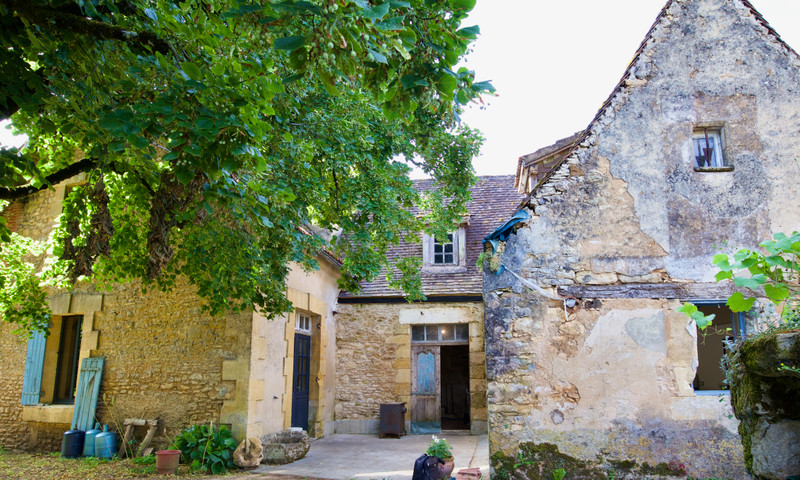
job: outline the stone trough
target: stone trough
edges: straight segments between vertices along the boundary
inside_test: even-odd
[[[261,439],[263,446],[263,456],[262,463],[267,464],[285,464],[293,462],[304,457],[307,453],[310,447],[310,443],[309,438],[306,432],[302,430],[289,429],[262,437]]]

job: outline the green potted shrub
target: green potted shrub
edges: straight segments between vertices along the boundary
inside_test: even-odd
[[[439,480],[445,480],[449,478],[454,468],[454,459],[452,453],[452,448],[448,441],[443,438],[439,439],[434,435],[431,442],[425,452],[427,455],[437,457],[445,463],[439,465]]]

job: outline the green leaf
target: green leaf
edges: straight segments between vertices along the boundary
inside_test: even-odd
[[[752,307],[753,303],[755,302],[755,298],[745,298],[743,294],[739,292],[736,292],[727,299],[726,305],[734,312],[742,312],[749,311]]]
[[[738,277],[734,278],[734,282],[736,286],[752,289],[750,290],[755,290],[762,286],[766,281],[765,275],[761,274],[756,274],[751,277],[747,278]]]
[[[715,276],[716,281],[719,282],[724,280],[733,278],[733,273],[729,271],[719,271]]]
[[[711,325],[714,318],[715,318],[715,314],[708,315],[702,314],[704,313],[698,311],[692,314],[691,317],[695,322],[697,326],[700,330],[704,330]]]
[[[375,20],[379,20],[385,16],[389,11],[390,5],[389,2],[377,5],[371,8],[366,8],[363,13],[363,16],[369,19]]]
[[[766,284],[764,286],[764,290],[767,297],[776,304],[778,304],[791,296],[791,290],[787,286],[783,285],[776,285]]]
[[[459,30],[457,32],[460,36],[471,39],[475,39],[480,33],[480,29],[478,25],[473,25],[475,26],[466,27]]]
[[[698,312],[698,309],[696,305],[687,302],[677,309],[678,312],[681,312],[691,317],[695,312]]]
[[[451,5],[457,9],[461,9],[469,11],[473,9],[476,4],[476,0],[451,0]]]
[[[275,39],[273,47],[278,50],[293,51],[298,49],[302,47],[305,43],[305,38],[302,36],[291,36]]]
[[[387,57],[384,55],[374,50],[368,48],[368,52],[370,56],[374,61],[385,64],[388,64]]]
[[[203,79],[203,75],[200,69],[197,65],[192,62],[187,61],[181,63],[181,68],[184,73],[191,79],[196,81],[200,81]]]

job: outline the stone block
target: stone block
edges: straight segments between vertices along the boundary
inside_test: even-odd
[[[269,464],[285,464],[293,462],[302,458],[306,455],[310,447],[310,441],[308,436],[304,431],[297,429],[289,429],[262,437],[261,442],[263,445],[263,456],[262,463]]]

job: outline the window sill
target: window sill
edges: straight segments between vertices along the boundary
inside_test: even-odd
[[[695,390],[694,392],[696,396],[720,396],[722,395],[727,396],[731,395],[729,390]]]
[[[694,167],[694,170],[698,172],[726,172],[733,171],[735,167],[731,166],[725,166],[721,167]]]
[[[38,405],[36,406],[23,406],[22,415],[22,420],[28,422],[67,424],[71,424],[74,411],[74,405]]]
[[[467,271],[467,268],[465,266],[443,265],[427,265],[422,268],[423,273],[443,274],[458,273],[462,273]]]

